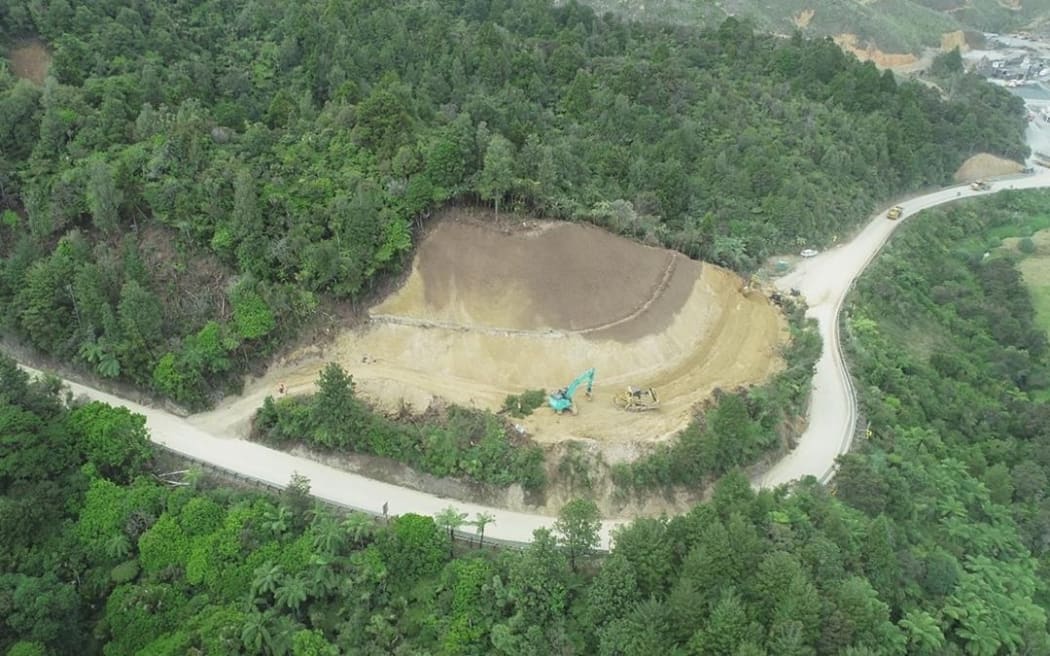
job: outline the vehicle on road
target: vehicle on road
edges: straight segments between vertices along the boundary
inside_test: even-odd
[[[577,414],[577,409],[573,400],[576,392],[580,385],[586,383],[586,388],[585,392],[588,399],[592,399],[592,392],[595,375],[595,369],[591,368],[576,378],[566,387],[555,392],[548,397],[548,403],[555,412],[560,414],[567,410],[573,414]]]
[[[807,248],[801,251],[800,255],[804,258],[810,258],[816,256],[819,252],[816,250]]]
[[[986,191],[991,189],[991,185],[986,181],[982,180],[978,180],[971,183],[970,188],[975,191]]]
[[[653,388],[651,387],[643,389],[632,386],[628,386],[626,391],[614,397],[614,404],[618,407],[629,412],[644,412],[658,409],[659,405],[659,400]]]
[[[897,220],[903,216],[903,209],[901,205],[896,205],[891,208],[887,213],[887,218],[890,220]]]

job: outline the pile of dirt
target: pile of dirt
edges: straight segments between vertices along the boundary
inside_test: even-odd
[[[43,84],[52,61],[52,56],[43,43],[38,40],[30,40],[16,44],[10,51],[7,56],[11,64],[11,71],[16,77],[29,80],[37,84]]]
[[[967,32],[960,30],[958,31],[948,32],[941,35],[940,49],[946,53],[958,47],[961,53],[967,52],[970,48],[970,43],[971,39]]]
[[[993,177],[1018,173],[1022,170],[1023,166],[1017,162],[986,153],[980,153],[968,159],[956,172],[953,177],[956,182],[968,182],[987,177]]]
[[[421,243],[411,276],[399,291],[372,311],[374,316],[396,316],[450,325],[480,327],[506,331],[537,330],[594,331],[622,326],[670,285],[679,258],[665,250],[642,246],[593,227],[572,224],[532,223],[512,231],[467,220],[446,220]],[[655,322],[644,329],[643,334],[662,329],[670,318],[667,312],[648,314],[648,319]],[[688,287],[675,285],[675,301],[680,307],[688,295]],[[629,339],[639,335],[636,331],[623,336]]]
[[[804,9],[792,16],[792,22],[800,29],[804,29],[808,27],[815,14],[815,9]]]

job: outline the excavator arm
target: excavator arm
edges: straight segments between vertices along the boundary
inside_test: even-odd
[[[587,384],[586,394],[590,395],[592,391],[595,375],[595,369],[593,367],[579,376],[570,383],[566,390],[566,395],[571,400],[579,386],[585,383]]]
[[[574,396],[578,388],[586,382],[586,393],[589,398],[592,392],[595,375],[595,369],[591,368],[576,378],[565,388],[550,395],[548,399],[548,403],[556,412],[560,413],[566,410],[571,410],[575,412],[573,401]]]

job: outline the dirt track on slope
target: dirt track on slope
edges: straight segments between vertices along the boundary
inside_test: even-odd
[[[717,387],[730,388],[762,381],[782,366],[777,349],[786,337],[785,321],[760,293],[747,298],[739,292],[740,278],[731,272],[664,250],[643,246],[591,227],[554,222],[516,222],[513,230],[450,216],[436,224],[419,247],[411,272],[399,290],[371,309],[372,321],[360,329],[346,331],[313,360],[303,351],[247,386],[244,397],[231,400],[197,421],[244,434],[251,411],[283,381],[291,394],[309,392],[324,361],[339,361],[353,376],[363,397],[392,412],[406,406],[421,412],[439,399],[497,411],[506,395],[534,388],[557,389],[591,366],[598,369],[593,401],[579,397],[579,416],[558,416],[545,407],[520,422],[537,441],[548,443],[585,438],[605,445],[665,439],[688,423],[694,407]],[[627,413],[613,406],[613,397],[628,385],[655,387],[663,405],[658,412]]]

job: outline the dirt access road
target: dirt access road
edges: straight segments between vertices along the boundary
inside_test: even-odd
[[[878,215],[851,241],[802,262],[789,274],[776,281],[776,286],[783,291],[799,289],[810,307],[807,315],[817,320],[824,348],[816,366],[809,409],[809,423],[796,448],[753,483],[757,487],[772,487],[811,475],[826,483],[834,474],[837,457],[849,450],[855,431],[857,412],[855,395],[841,350],[838,316],[845,297],[853,282],[863,271],[899,225],[921,210],[962,199],[1009,189],[1029,189],[1050,187],[1050,170],[1038,168],[1036,174],[993,182],[989,191],[972,191],[968,185],[960,185],[902,202],[905,217],[896,221],[887,220],[884,212]]]
[[[755,483],[760,486],[775,486],[811,474],[825,481],[834,473],[835,459],[849,448],[856,417],[856,405],[840,348],[836,319],[847,290],[899,224],[922,209],[988,192],[973,192],[961,185],[904,202],[905,219],[890,222],[881,213],[852,241],[801,263],[796,270],[776,283],[783,289],[800,288],[811,306],[809,314],[818,320],[826,348],[818,362],[811,400],[809,424],[796,449]],[[529,543],[534,529],[553,525],[552,517],[478,506],[390,485],[232,437],[225,431],[206,429],[163,410],[144,406],[88,387],[67,381],[73,393],[129,409],[144,416],[153,441],[185,456],[277,486],[286,485],[294,471],[309,477],[313,494],[323,500],[378,515],[386,503],[390,514],[417,513],[431,516],[451,504],[466,513],[488,512],[496,521],[486,529],[486,537],[509,544]],[[1023,178],[993,183],[992,190],[1050,188],[1050,171],[1040,169],[1039,173]],[[602,547],[608,547],[615,528],[625,522],[608,520],[602,523]]]

